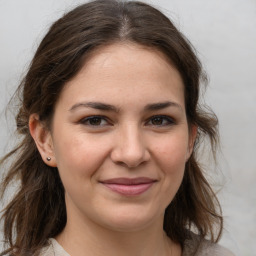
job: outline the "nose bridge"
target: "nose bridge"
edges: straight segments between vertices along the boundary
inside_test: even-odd
[[[122,163],[128,166],[129,167],[135,167],[148,160],[149,156],[144,139],[142,130],[141,129],[136,123],[131,123],[120,127],[120,128],[118,132],[119,136],[117,138],[116,145],[114,149],[113,150],[113,160],[116,162]]]
[[[121,135],[124,141],[123,150],[128,152],[129,153],[136,152],[138,153],[143,151],[143,134],[142,134],[138,125],[134,124],[130,124],[128,125],[122,129],[122,133],[124,133]]]

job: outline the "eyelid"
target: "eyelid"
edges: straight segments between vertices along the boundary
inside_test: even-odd
[[[93,115],[85,117],[84,117],[79,120],[78,123],[83,125],[86,126],[94,128],[100,128],[108,126],[112,126],[113,124],[109,118],[105,116],[101,115]],[[172,117],[168,115],[154,115],[152,116],[146,120],[145,125],[147,126],[162,127],[171,126],[175,124],[176,124],[176,120]],[[103,124],[90,124],[89,122],[95,118],[98,118],[102,120],[100,121],[104,121],[107,123]],[[162,124],[150,124],[154,118],[158,118],[162,119],[164,123]]]
[[[108,125],[112,125],[109,119],[110,118],[105,117],[107,116],[97,115],[90,115],[92,116],[88,116],[83,118],[78,121],[78,123],[86,126],[97,128],[108,126]],[[98,118],[107,122],[107,124],[93,125],[86,122],[88,122],[94,118]]]
[[[166,115],[153,115],[155,116],[151,116],[146,122],[146,124],[147,124],[155,118],[160,118],[164,119],[168,121],[168,124],[162,124],[158,125],[150,124],[153,126],[158,127],[171,126],[175,124],[176,124],[176,122],[174,118],[170,116]]]

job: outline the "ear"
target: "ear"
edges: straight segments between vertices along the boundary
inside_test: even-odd
[[[41,156],[43,161],[49,166],[53,167],[57,167],[56,161],[54,153],[54,149],[53,144],[52,137],[50,132],[40,120],[38,114],[31,114],[29,118],[29,127],[30,133],[34,140],[36,144],[38,150]]]
[[[196,140],[198,127],[197,126],[192,124],[191,126],[190,124],[189,131],[189,138],[188,145],[187,160],[187,162],[190,157],[193,151],[195,142]]]

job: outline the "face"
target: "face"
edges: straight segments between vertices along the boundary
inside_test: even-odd
[[[182,181],[186,161],[190,156],[193,140],[189,134],[188,125],[185,112],[184,93],[183,83],[179,73],[166,59],[160,52],[134,44],[116,44],[98,50],[86,63],[76,77],[69,81],[64,88],[56,105],[51,132],[52,161],[57,166],[65,189],[65,193],[68,221],[79,220],[96,223],[106,228],[117,230],[135,230],[163,221],[164,211],[175,195]]]

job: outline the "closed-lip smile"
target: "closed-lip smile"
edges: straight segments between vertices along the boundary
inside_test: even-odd
[[[122,195],[127,196],[134,196],[142,194],[148,190],[157,180],[146,177],[130,178],[126,178],[120,177],[122,178],[116,178],[104,180],[100,182],[102,184],[111,190]]]

